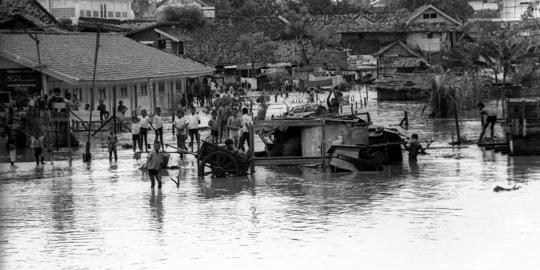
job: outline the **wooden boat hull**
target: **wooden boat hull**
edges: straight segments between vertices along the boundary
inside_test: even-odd
[[[386,152],[379,147],[374,148],[359,146],[341,146],[333,146],[332,155],[330,162],[330,166],[336,171],[348,171],[353,172],[382,170],[383,166],[388,160]]]

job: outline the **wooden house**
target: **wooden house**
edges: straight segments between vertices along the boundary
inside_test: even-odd
[[[457,27],[461,25],[461,22],[453,18],[432,5],[425,5],[411,12],[404,10],[393,12],[363,13],[357,15],[353,18],[345,21],[336,26],[341,35],[341,43],[352,50],[351,54],[374,54],[382,48],[397,41],[399,41],[408,46],[422,55],[431,63],[440,61],[441,57],[441,52],[446,48],[455,46]]]

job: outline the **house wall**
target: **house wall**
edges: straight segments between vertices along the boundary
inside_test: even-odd
[[[163,38],[166,42],[164,48],[160,48],[158,42],[162,37],[159,33],[155,32],[153,28],[145,31],[140,32],[127,36],[130,38],[139,42],[144,41],[151,41],[153,42],[152,46],[172,54],[179,55],[184,55],[183,42],[176,42],[164,37]]]
[[[150,113],[155,111],[155,107],[160,107],[162,111],[166,113],[174,111],[179,108],[180,101],[185,92],[186,78],[178,78],[174,80],[163,80],[140,82],[128,82],[115,84],[101,85],[96,85],[94,93],[94,109],[96,109],[100,99],[104,101],[108,111],[112,112],[113,106],[118,106],[118,101],[122,101],[128,109],[126,116],[132,116],[133,111],[139,113],[143,109]],[[85,104],[91,104],[91,85],[86,84],[76,85],[71,85],[48,76],[47,81],[47,93],[52,93],[52,89],[59,88],[62,90],[62,94],[71,93],[73,100],[77,100],[80,104],[79,110],[83,110]],[[146,92],[142,90],[146,87]],[[163,86],[161,89],[160,84]]]
[[[456,23],[452,22],[445,17],[438,13],[434,10],[430,8],[410,22],[412,23],[410,24],[423,23],[441,23],[454,24]],[[434,15],[435,17],[430,16],[430,18],[424,18],[424,14],[426,15]]]
[[[135,18],[131,5],[132,0],[101,0],[97,1],[93,0],[38,0],[38,2],[54,16],[58,19],[68,18],[71,19],[74,24],[77,24],[79,17],[90,17],[124,20],[131,20]]]
[[[430,39],[428,36],[429,32],[419,32],[415,33],[408,33],[406,42],[412,49],[419,49],[424,52],[440,52],[442,49],[442,41],[443,37],[442,33],[431,33],[432,37]]]

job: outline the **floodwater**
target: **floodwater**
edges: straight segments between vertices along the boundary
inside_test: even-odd
[[[18,163],[14,169],[7,164],[0,164],[0,269],[174,269],[235,268],[336,269],[340,267],[371,269],[538,269],[537,256],[540,245],[540,217],[537,206],[540,202],[540,157],[513,157],[480,149],[472,144],[468,148],[429,150],[430,155],[420,156],[417,164],[409,164],[406,154],[403,163],[386,167],[384,172],[323,174],[319,169],[310,167],[257,167],[254,176],[222,180],[198,179],[195,161],[191,156],[181,162],[174,154],[170,164],[180,164],[181,170],[170,170],[162,190],[151,190],[148,178],[138,169],[143,160],[134,160],[131,150],[120,150],[118,162],[109,163],[105,158],[103,145],[94,143],[97,152],[91,165],[81,163],[79,151],[71,165],[64,160],[37,167],[33,162]],[[375,102],[375,92],[370,92],[370,112],[375,123],[396,126],[405,110],[409,111],[409,130],[400,129],[406,136],[417,132],[421,138],[433,138],[433,146],[448,146],[454,120],[430,120],[420,114],[424,105],[413,102]],[[479,128],[479,121],[462,121],[462,130],[467,138],[475,139]],[[492,189],[497,185],[506,187],[521,186],[519,190],[495,193]],[[176,186],[169,178],[180,177],[180,187]]]

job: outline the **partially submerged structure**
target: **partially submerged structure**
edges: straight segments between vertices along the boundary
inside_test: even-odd
[[[506,129],[506,138],[509,148],[510,154],[518,155],[535,154],[540,154],[540,98],[511,98],[506,101],[505,120],[507,128]]]

